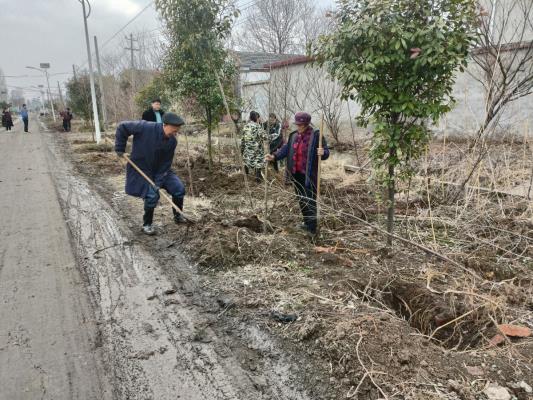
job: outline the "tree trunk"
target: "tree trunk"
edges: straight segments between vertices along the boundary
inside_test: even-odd
[[[392,247],[393,241],[393,237],[392,237],[394,226],[395,202],[395,170],[394,165],[389,164],[389,168],[388,175],[389,180],[388,185],[388,201],[387,224],[387,231],[389,234],[387,237],[387,247]],[[393,157],[395,152],[392,148],[390,151],[390,156]]]
[[[206,109],[207,120],[208,146],[208,160],[209,170],[212,171],[213,160],[212,155],[212,114],[210,109]]]

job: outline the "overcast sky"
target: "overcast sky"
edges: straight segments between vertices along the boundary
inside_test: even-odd
[[[0,67],[6,76],[7,85],[10,90],[19,87],[26,88],[26,97],[35,97],[30,87],[46,83],[40,72],[24,68],[28,66],[38,66],[42,62],[48,62],[52,65],[49,71],[51,75],[50,84],[57,93],[57,80],[62,83],[68,79],[72,73],[72,64],[81,65],[86,62],[86,51],[81,4],[79,0],[0,0],[0,30],[4,36],[3,44],[7,44],[0,53]],[[93,35],[97,36],[101,46],[138,13],[149,4],[150,0],[91,0],[92,12],[88,21],[91,48],[93,44]],[[153,30],[161,26],[153,5],[139,17],[101,51],[123,51],[121,41],[126,34]],[[335,0],[318,0],[317,3],[324,6],[331,6]],[[240,5],[248,5],[251,0],[239,0]]]

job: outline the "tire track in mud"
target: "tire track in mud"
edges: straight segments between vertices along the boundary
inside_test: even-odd
[[[155,259],[131,239],[133,233],[120,225],[119,216],[98,196],[92,193],[88,183],[76,177],[69,162],[63,159],[61,141],[48,133],[49,160],[65,217],[69,226],[80,266],[85,274],[100,328],[109,374],[114,390],[115,398],[137,400],[158,399],[216,400],[275,399],[308,400],[308,396],[300,389],[287,359],[280,351],[276,352],[269,338],[257,329],[248,326],[248,348],[236,349],[234,343],[228,344],[227,338],[218,336],[209,325],[213,322],[203,315],[205,311],[191,303],[190,296],[191,283],[187,282],[187,288],[170,295],[162,293],[173,285],[161,271]],[[252,348],[269,355],[261,359],[261,369],[253,372],[243,369],[242,360]],[[184,258],[179,257],[180,268],[189,269]]]

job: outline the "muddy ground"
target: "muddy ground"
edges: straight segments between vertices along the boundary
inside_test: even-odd
[[[244,367],[262,377],[270,367],[264,360],[284,356],[289,371],[297,371],[295,387],[302,385],[311,399],[487,399],[492,390],[503,390],[518,400],[530,399],[533,382],[533,338],[502,337],[503,343],[495,344],[500,333],[497,324],[510,324],[533,328],[533,224],[531,202],[522,197],[467,191],[456,202],[450,203],[451,187],[433,183],[428,177],[445,181],[461,167],[449,147],[463,145],[435,143],[420,169],[429,172],[422,183],[411,181],[409,193],[398,194],[396,233],[450,259],[453,263],[411,245],[397,242],[392,252],[384,248],[384,236],[373,227],[384,227],[384,205],[375,199],[380,195],[365,173],[346,174],[341,166],[356,163],[352,153],[338,149],[324,167],[323,223],[320,238],[314,243],[294,227],[301,221],[291,187],[284,185],[283,174],[268,170],[268,210],[265,214],[265,186],[248,179],[249,192],[238,169],[230,141],[216,140],[214,164],[210,172],[202,136],[189,136],[192,185],[190,181],[183,138],[179,146],[174,168],[190,189],[185,210],[200,219],[196,225],[175,226],[168,206],[159,207],[156,214],[159,235],[151,239],[141,235],[142,202],[123,195],[123,168],[109,147],[91,145],[88,133],[56,134],[56,140],[71,157],[76,170],[129,226],[135,241],[156,259],[167,278],[207,316],[207,326],[250,348],[250,354],[242,354]],[[522,154],[507,146],[503,162],[518,176],[519,165],[528,170]],[[279,339],[272,346],[259,345],[242,326],[253,327],[259,338],[263,333]],[[182,253],[195,265],[186,271],[175,266]],[[482,183],[485,172],[492,170],[483,166],[474,183]],[[289,393],[279,393],[269,398],[297,398]],[[492,176],[493,182],[507,182],[510,178]],[[360,142],[359,151],[364,159],[364,144]]]

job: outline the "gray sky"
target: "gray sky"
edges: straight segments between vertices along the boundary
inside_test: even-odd
[[[50,74],[58,74],[50,77],[51,90],[57,92],[57,80],[63,84],[72,74],[72,64],[81,65],[86,61],[86,52],[81,3],[77,0],[0,0],[0,28],[10,46],[0,51],[0,68],[4,71],[9,91],[18,86],[26,88],[25,94],[28,98],[36,96],[30,87],[46,83],[40,72],[24,68],[28,66],[38,66],[42,61],[51,63]],[[147,0],[90,0],[92,12],[88,21],[92,52],[94,34],[98,37],[100,47],[132,18],[151,2]],[[122,51],[122,39],[126,34],[153,30],[161,26],[153,5],[113,40],[101,49],[101,53]],[[335,0],[318,0],[317,3],[323,6],[331,6]],[[238,0],[239,5],[248,5],[251,0]],[[24,75],[23,77],[8,77]]]

